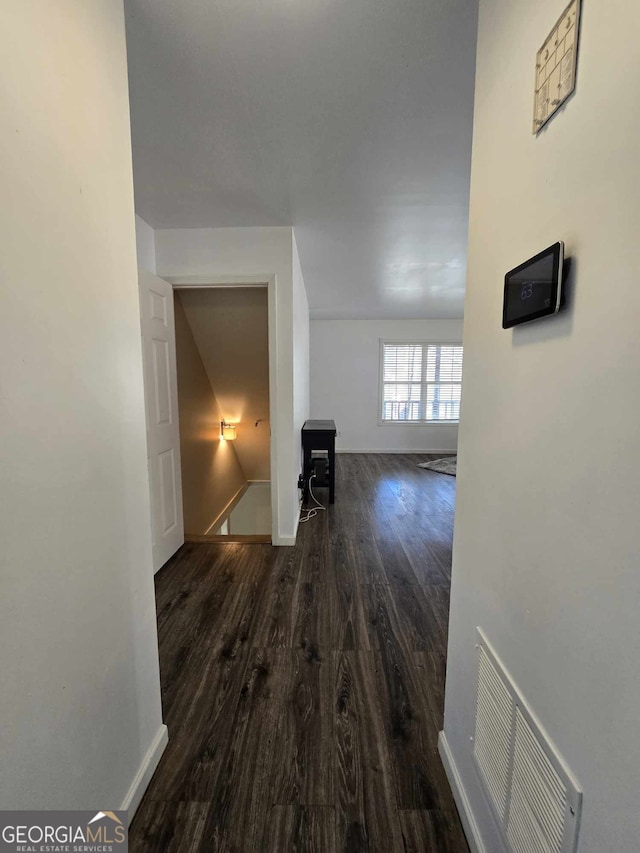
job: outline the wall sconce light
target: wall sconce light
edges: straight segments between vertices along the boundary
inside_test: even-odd
[[[221,423],[221,438],[225,440],[236,440],[236,425],[227,423],[223,420]]]

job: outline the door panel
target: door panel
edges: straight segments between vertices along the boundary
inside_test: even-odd
[[[177,524],[177,513],[178,497],[176,492],[175,471],[175,458],[173,449],[170,449],[159,455],[158,460],[160,476],[160,491],[162,502],[162,534],[165,535],[172,531]]]
[[[141,318],[144,364],[148,459],[152,520],[153,558],[155,572],[171,557],[184,541],[178,413],[175,335],[172,286],[146,271],[140,269],[139,278]]]
[[[160,340],[152,338],[152,355],[154,371],[153,371],[155,387],[154,389],[156,406],[156,426],[171,424],[171,390],[169,377],[170,373],[169,342],[165,340]]]

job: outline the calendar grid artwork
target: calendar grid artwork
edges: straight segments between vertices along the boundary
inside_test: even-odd
[[[565,10],[536,55],[536,76],[533,123],[533,133],[537,134],[575,89],[580,11],[580,0],[572,0]]]

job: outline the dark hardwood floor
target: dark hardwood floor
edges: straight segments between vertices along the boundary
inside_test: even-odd
[[[164,715],[170,742],[131,827],[131,851],[319,851],[351,851],[467,853],[467,847],[436,746],[442,721],[455,479],[416,468],[417,462],[430,457],[410,455],[338,455],[335,505],[300,527],[297,546],[286,549],[257,544],[186,544],[157,576],[157,604]]]

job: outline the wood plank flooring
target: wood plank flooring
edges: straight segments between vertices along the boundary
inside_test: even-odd
[[[187,543],[157,576],[156,584],[163,709],[171,740],[131,826],[130,850],[274,853],[287,851],[411,853],[467,853],[468,849],[437,750],[437,734],[442,727],[455,479],[415,467],[424,455],[338,455],[336,463],[336,504],[301,526],[295,548],[276,548],[261,544]]]
[[[271,536],[266,534],[237,534],[215,535],[205,535],[185,534],[185,543],[199,543],[203,544],[226,543],[267,544],[271,543]]]

